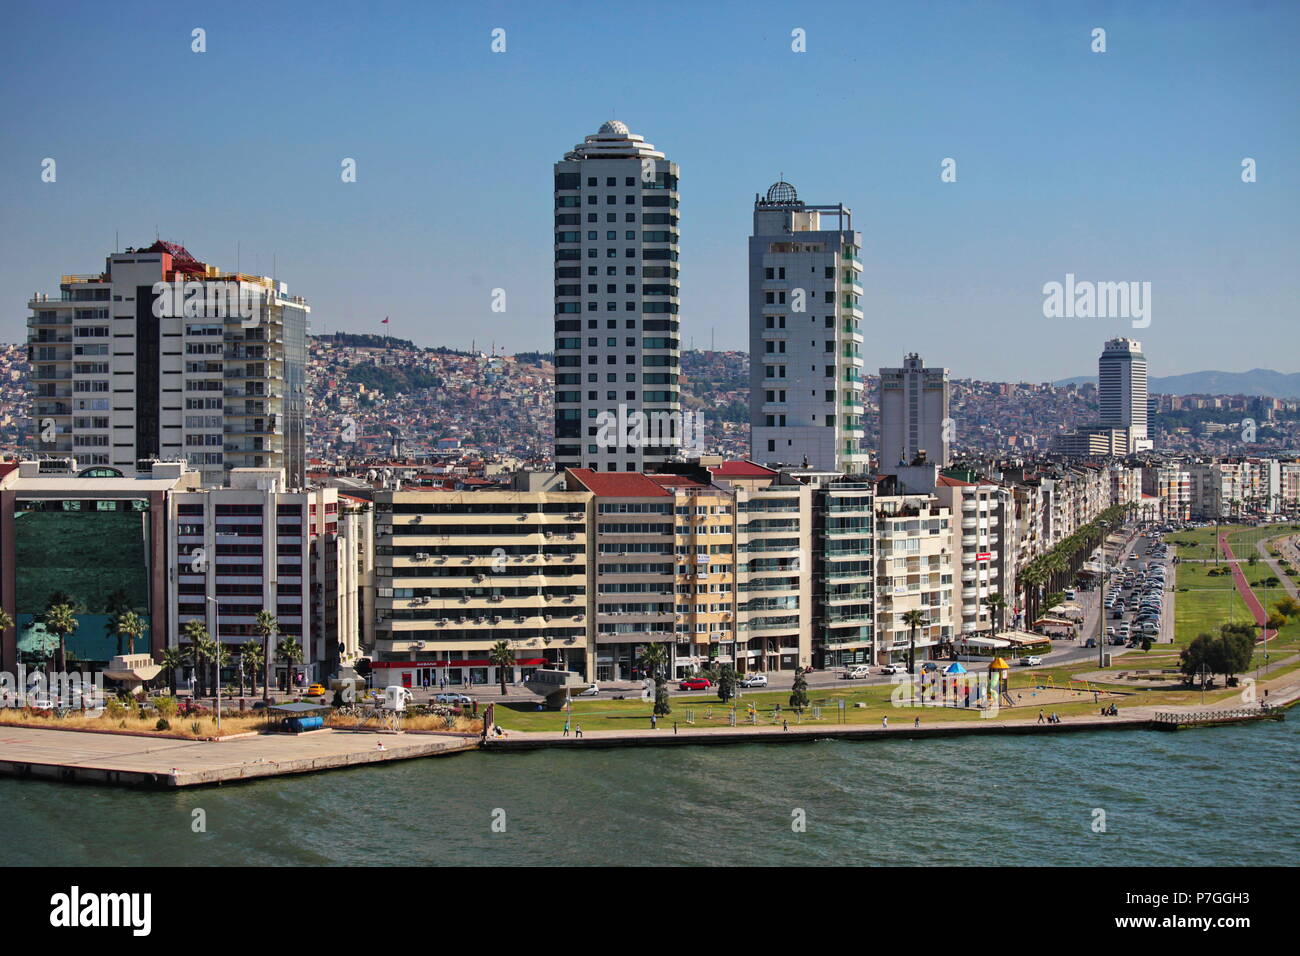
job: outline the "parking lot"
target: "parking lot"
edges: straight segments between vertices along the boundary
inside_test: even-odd
[[[1105,626],[1108,641],[1114,646],[1132,645],[1145,634],[1150,636],[1153,643],[1171,643],[1174,638],[1172,551],[1158,532],[1150,532],[1138,538],[1124,562],[1109,576],[1104,597]]]

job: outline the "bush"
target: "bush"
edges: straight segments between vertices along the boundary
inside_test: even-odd
[[[167,731],[171,729],[171,725],[167,718],[164,717],[160,717],[155,724],[155,729],[159,731]]]
[[[121,719],[126,717],[128,713],[128,708],[119,700],[114,698],[107,701],[105,708],[106,715],[111,719]]]
[[[197,736],[201,734],[201,723],[198,721],[193,721],[190,725],[191,732]]]
[[[162,718],[168,718],[176,715],[179,706],[176,698],[169,696],[155,696],[151,701],[154,707]]]

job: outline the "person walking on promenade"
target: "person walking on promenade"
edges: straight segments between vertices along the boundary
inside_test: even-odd
[[[652,730],[657,728],[657,715],[652,714],[651,719],[651,724]]]
[[[782,723],[783,729],[784,731],[788,731],[788,721],[783,719]]]
[[[882,729],[888,729],[888,719],[885,715],[882,719]]]
[[[678,732],[678,726],[677,721],[674,721],[673,726],[674,734],[675,736]]]
[[[580,725],[575,725],[575,738],[582,738],[583,734],[582,729]]]
[[[914,728],[919,728],[920,724],[920,719],[919,715],[914,718]]]
[[[1042,710],[1040,709],[1037,722],[1041,724],[1045,722],[1044,714]]]
[[[563,730],[563,736],[568,738],[570,730],[570,724],[568,720],[566,720]]]

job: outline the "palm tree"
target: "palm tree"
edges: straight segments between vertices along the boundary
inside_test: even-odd
[[[269,686],[271,678],[271,666],[272,658],[270,646],[270,640],[279,630],[278,622],[275,616],[267,610],[262,610],[256,613],[254,627],[262,639],[261,660],[265,667],[263,678],[263,702],[269,704]]]
[[[131,609],[129,598],[125,591],[117,589],[105,600],[108,611],[105,627],[106,632],[109,637],[116,638],[117,646],[116,653],[121,656],[124,652],[124,642],[125,634],[119,630],[118,625],[122,616]]]
[[[207,644],[210,639],[206,626],[202,620],[197,618],[186,622],[182,629],[182,634],[188,639],[187,656],[192,667],[195,680],[195,696],[204,696],[206,688],[203,673],[202,664],[206,656]]]
[[[241,696],[243,691],[242,681],[245,669],[251,686],[251,691],[254,695],[257,690],[257,676],[260,668],[264,662],[262,647],[255,641],[250,640],[241,647],[241,660],[245,666],[241,670]]]
[[[179,648],[170,647],[163,650],[161,657],[161,664],[168,670],[168,679],[172,697],[177,696],[177,672],[183,666],[184,660],[182,652]]]
[[[133,610],[128,610],[116,616],[112,626],[118,641],[118,651],[121,655],[124,642],[130,654],[134,654],[135,641],[144,634],[147,629],[147,625],[143,618]]]
[[[230,648],[222,642],[215,640],[210,640],[207,646],[207,655],[215,670],[214,688],[220,687],[222,682],[221,672],[223,668],[228,667],[230,660]]]
[[[293,664],[300,663],[303,659],[302,647],[295,638],[289,637],[279,640],[276,649],[276,659],[283,662],[286,668],[286,690],[292,690],[291,669]]]
[[[928,623],[924,613],[918,609],[913,609],[904,613],[901,621],[909,627],[910,637],[908,668],[908,674],[915,675],[915,641],[917,628]]]
[[[66,672],[66,638],[76,632],[78,625],[75,609],[71,603],[61,602],[48,606],[42,620],[46,631],[58,636],[58,661],[57,670],[61,673]]]
[[[0,607],[0,636],[6,630],[14,626],[14,621],[7,611],[2,607]],[[0,667],[4,667],[1,662]]]
[[[1005,598],[1000,594],[991,594],[983,600],[985,604],[995,616],[997,625],[997,631],[1000,632],[1005,629],[1005,612],[1007,605]]]
[[[497,668],[502,696],[506,695],[506,676],[507,670],[512,669],[515,661],[515,657],[508,641],[503,639],[498,641],[491,647],[488,657],[490,663]]]
[[[655,698],[653,712],[656,716],[666,716],[671,710],[666,691],[666,671],[668,663],[668,652],[665,643],[650,643],[642,653],[640,658],[642,665],[650,669],[655,685]]]

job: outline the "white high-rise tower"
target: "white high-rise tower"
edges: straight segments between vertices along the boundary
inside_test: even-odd
[[[555,164],[555,457],[557,469],[580,466],[603,471],[639,471],[679,454],[682,437],[679,395],[678,166],[619,121],[608,121]]]
[[[851,211],[842,205],[812,206],[799,200],[793,185],[777,181],[763,197],[755,196],[753,235],[749,239],[751,394],[751,458],[761,462],[857,473],[867,471],[870,456],[862,446],[863,384],[860,234],[852,230]]]
[[[1106,342],[1099,361],[1098,392],[1100,417],[1099,422],[1103,427],[1126,430],[1128,434],[1129,451],[1139,451],[1152,447],[1148,435],[1148,389],[1147,360],[1138,341],[1126,338],[1116,338]]]

